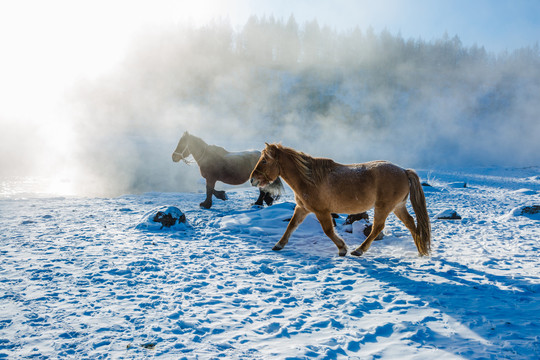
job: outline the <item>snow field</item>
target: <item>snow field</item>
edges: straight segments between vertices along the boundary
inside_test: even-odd
[[[538,169],[482,169],[466,172],[435,171],[418,173],[433,186],[425,189],[430,216],[450,207],[463,217],[459,220],[432,220],[433,242],[431,257],[419,258],[409,233],[393,214],[388,218],[384,240],[375,242],[363,257],[338,257],[335,245],[324,234],[315,217],[310,215],[292,236],[288,245],[280,253],[270,250],[283,233],[294,208],[292,193],[288,193],[274,206],[262,209],[251,207],[257,193],[253,188],[228,189],[229,201],[216,201],[209,211],[197,207],[204,194],[152,193],[111,198],[24,198],[5,197],[0,200],[0,258],[0,358],[59,358],[130,359],[149,358],[328,359],[345,358],[456,359],[531,359],[539,355],[540,230],[536,219],[518,215],[513,210],[519,206],[540,204]],[[136,228],[150,210],[167,205],[176,206],[184,212],[189,224],[181,229],[146,229]],[[365,239],[361,231],[344,232],[342,214],[336,229],[352,250]],[[467,182],[467,187],[453,187],[456,182]]]

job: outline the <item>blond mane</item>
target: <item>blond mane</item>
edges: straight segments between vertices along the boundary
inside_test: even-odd
[[[334,160],[323,158],[314,158],[306,154],[284,146],[280,144],[273,144],[276,150],[280,152],[280,154],[284,155],[290,158],[298,171],[302,180],[310,184],[315,185],[319,184],[325,177],[328,173],[328,169],[332,168],[335,164]]]

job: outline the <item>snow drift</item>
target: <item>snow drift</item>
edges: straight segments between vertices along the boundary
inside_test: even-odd
[[[426,192],[434,239],[431,257],[419,257],[409,232],[393,214],[388,219],[383,240],[374,243],[364,257],[340,257],[314,217],[308,217],[281,252],[270,250],[283,233],[293,212],[292,192],[286,193],[278,204],[262,209],[250,205],[258,191],[252,187],[229,191],[229,201],[216,203],[210,211],[198,208],[203,193],[151,193],[110,198],[42,198],[27,194],[2,194],[0,201],[0,255],[0,358],[155,358],[316,359],[367,358],[432,359],[537,358],[539,350],[540,236],[539,221],[523,216],[502,217],[525,204],[539,204],[540,198],[518,190],[539,191],[538,169],[487,169],[463,172],[437,171],[419,173],[440,191]],[[170,206],[180,209],[191,225],[183,229],[138,227],[139,222]],[[335,228],[352,249],[365,239],[361,231],[348,233],[342,213]],[[451,204],[463,218],[459,220],[436,220],[432,217]],[[467,179],[467,188],[453,188],[446,185]]]

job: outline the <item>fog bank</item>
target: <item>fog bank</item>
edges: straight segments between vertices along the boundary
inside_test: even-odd
[[[507,53],[492,54],[477,46],[465,48],[456,36],[428,42],[418,39],[403,39],[400,35],[357,28],[344,32],[337,32],[314,21],[299,25],[292,17],[287,20],[252,17],[241,30],[235,30],[226,22],[217,21],[204,27],[180,27],[143,34],[136,39],[120,68],[96,81],[80,83],[71,99],[76,148],[72,155],[82,179],[86,179],[85,190],[100,193],[118,193],[152,191],[194,191],[201,188],[197,166],[173,163],[170,156],[183,132],[187,130],[209,143],[223,146],[229,150],[262,149],[265,142],[280,142],[316,156],[330,157],[341,162],[360,162],[377,159],[387,159],[404,167],[525,166],[540,164],[540,122],[538,118],[540,103],[540,52],[538,46]]]

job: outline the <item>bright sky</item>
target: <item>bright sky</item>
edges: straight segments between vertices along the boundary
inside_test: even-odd
[[[439,38],[446,32],[452,37],[457,34],[465,45],[482,44],[489,51],[497,52],[535,44],[540,41],[540,1],[534,0],[298,0],[97,0],[83,1],[71,0],[0,0],[0,122],[33,119],[53,111],[60,97],[77,78],[90,77],[113,68],[121,59],[129,43],[144,30],[157,29],[179,23],[204,24],[215,18],[227,18],[235,28],[240,28],[251,14],[287,19],[292,13],[300,24],[316,18],[321,25],[326,24],[339,30],[351,29],[357,25],[362,29],[372,26],[376,32],[386,29],[395,34],[400,32],[404,38],[421,38],[428,41]]]

